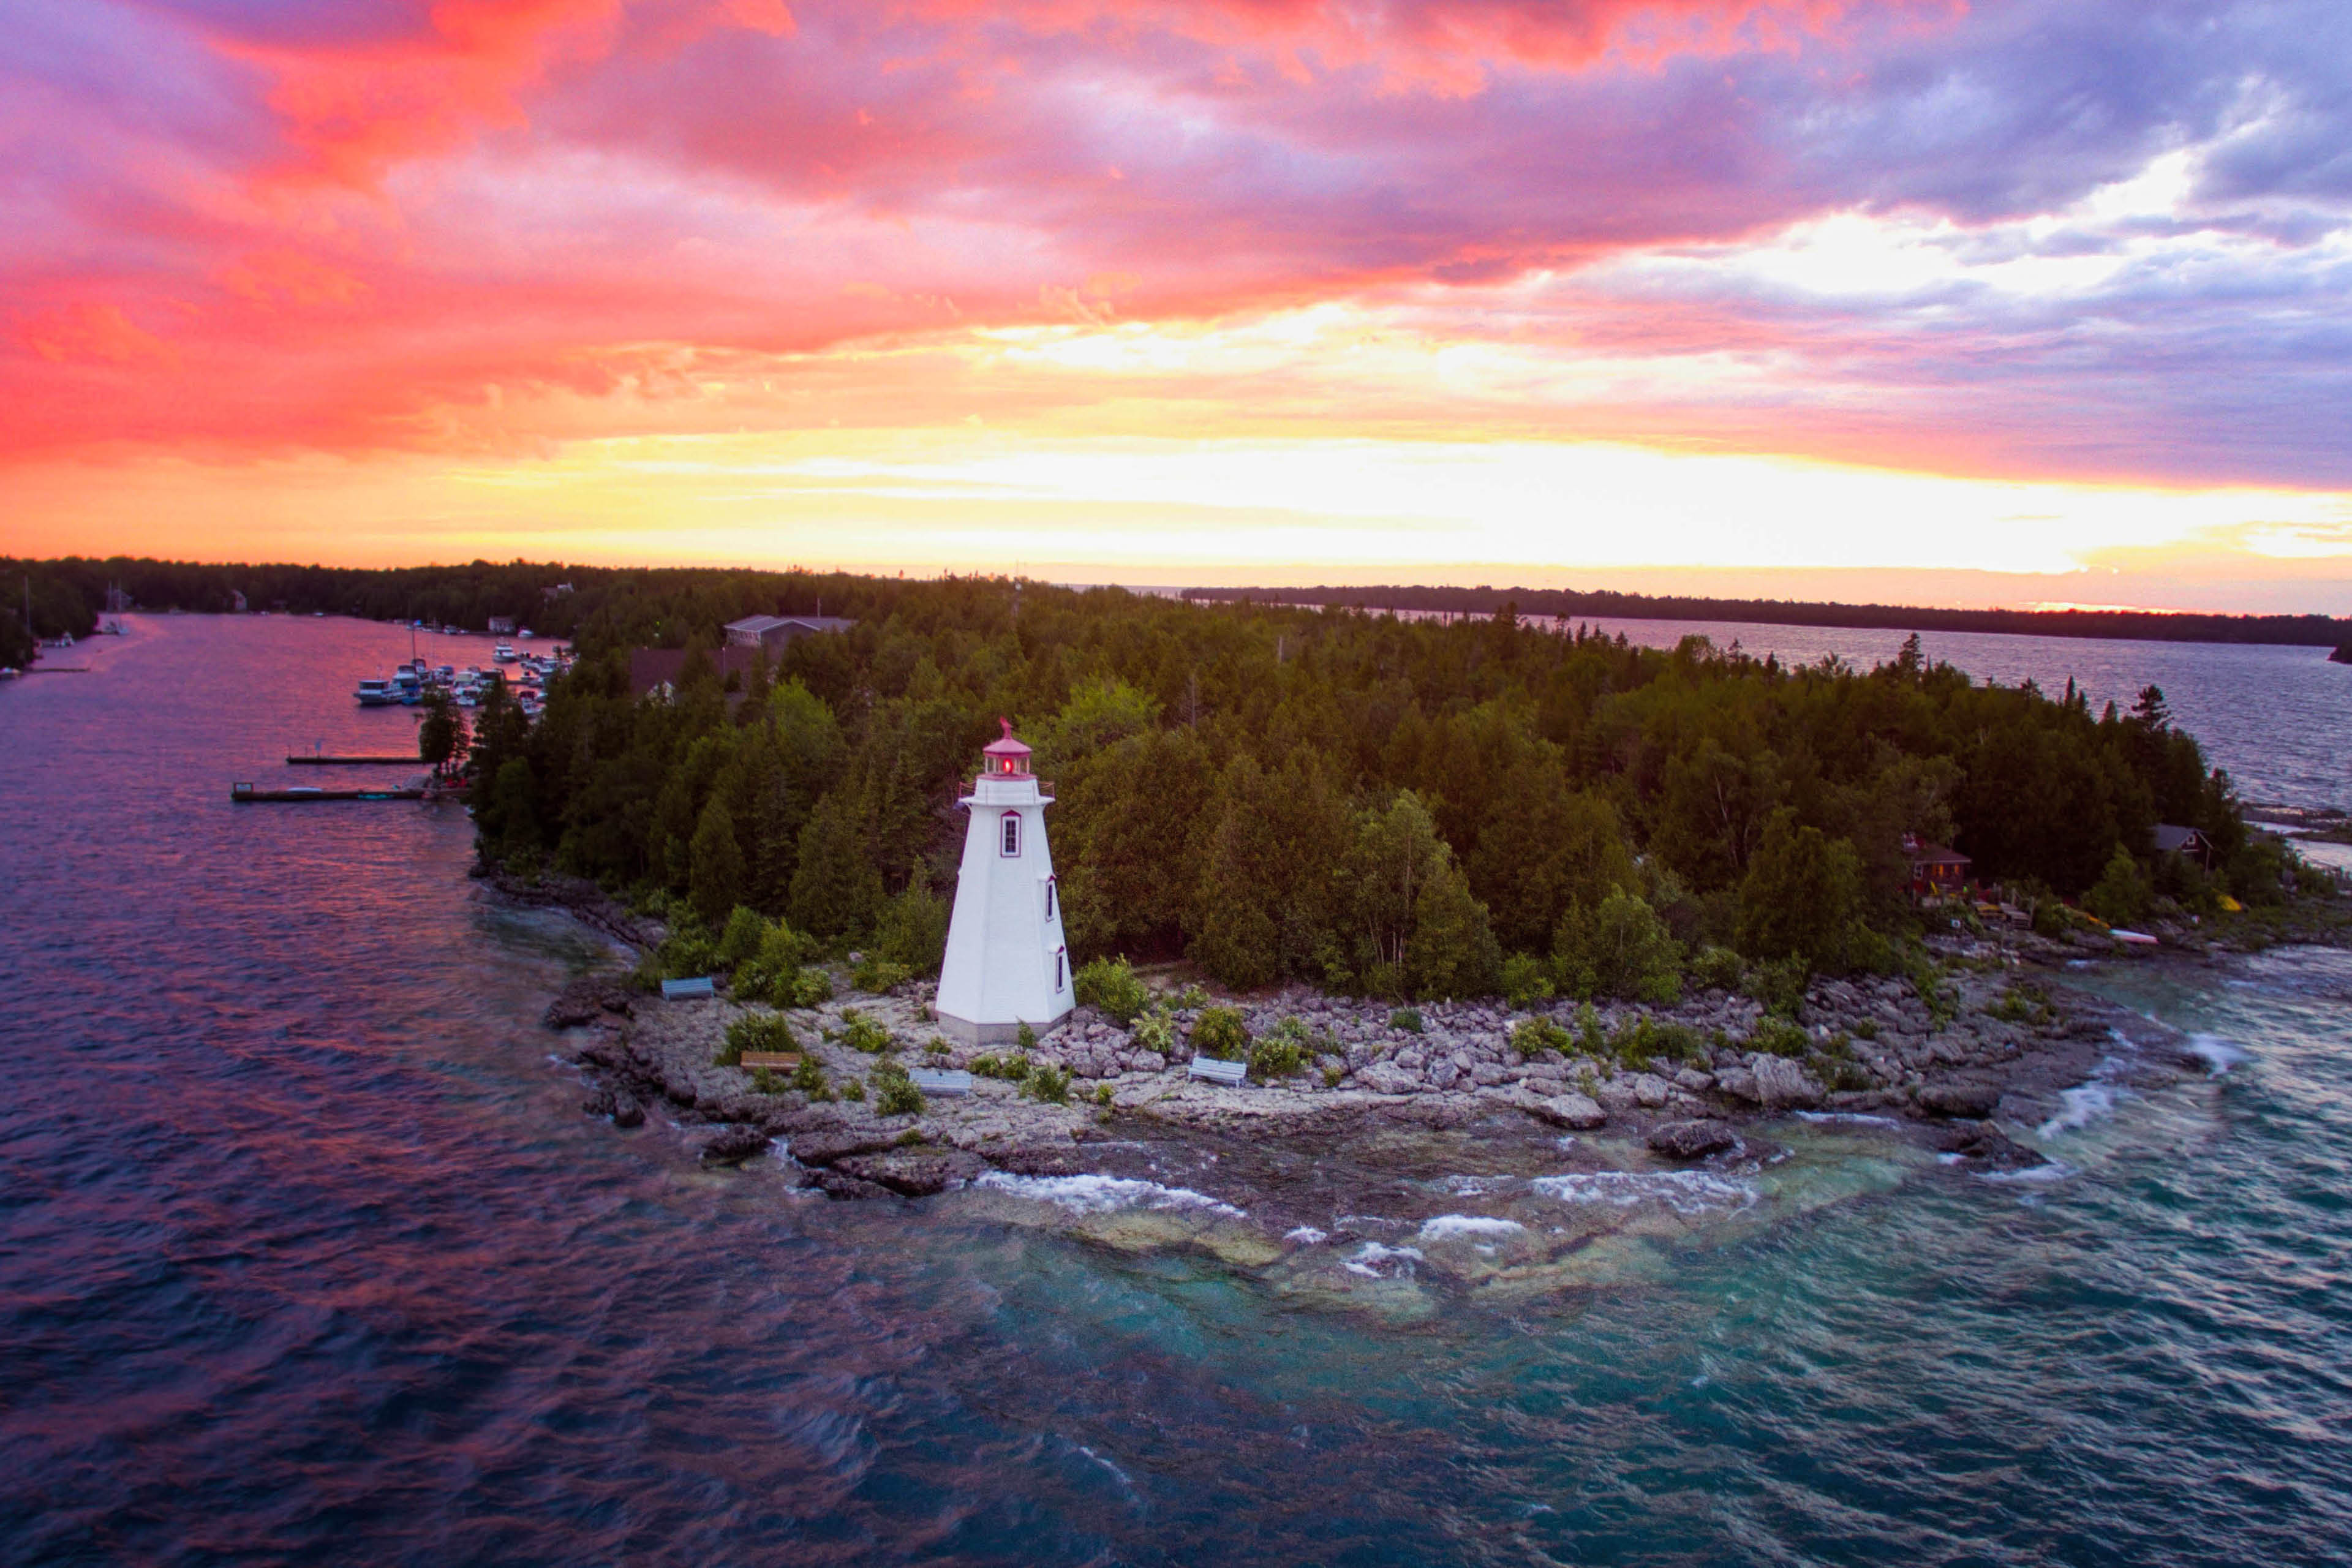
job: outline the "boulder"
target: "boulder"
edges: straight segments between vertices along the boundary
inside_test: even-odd
[[[845,1157],[835,1163],[831,1170],[882,1186],[905,1196],[927,1196],[964,1184],[988,1168],[986,1163],[975,1155],[960,1150],[926,1147],[901,1147],[882,1152]]]
[[[1550,1123],[1580,1131],[1600,1127],[1607,1121],[1607,1113],[1600,1104],[1583,1094],[1571,1090],[1550,1096],[1523,1088],[1491,1093],[1489,1097]]]
[[[829,1169],[815,1172],[812,1184],[834,1199],[848,1201],[887,1198],[895,1195],[889,1189],[875,1183]]]
[[[1422,1086],[1417,1075],[1394,1063],[1376,1062],[1358,1071],[1358,1081],[1365,1088],[1381,1094],[1403,1094],[1414,1092]]]
[[[1665,1079],[1647,1072],[1636,1075],[1633,1082],[1633,1092],[1637,1102],[1644,1108],[1654,1109],[1664,1106],[1668,1100],[1669,1087]]]
[[[1995,1086],[1963,1082],[1922,1085],[1915,1093],[1914,1101],[1921,1110],[1937,1118],[1959,1118],[1979,1121],[1993,1114],[2001,1097],[2001,1091]]]
[[[1825,1088],[1802,1067],[1790,1059],[1757,1052],[1748,1058],[1748,1070],[1754,1079],[1754,1100],[1769,1110],[1819,1108],[1825,1097]]]
[[[1955,1121],[1937,1141],[1940,1152],[1958,1154],[1964,1160],[1989,1169],[2005,1171],[2034,1168],[2049,1163],[2043,1155],[2010,1139],[1999,1127],[1989,1121],[1973,1122]]]
[[[704,1163],[735,1165],[763,1152],[768,1148],[769,1137],[763,1130],[753,1127],[730,1125],[722,1129],[703,1145],[699,1155]]]
[[[1666,1122],[1653,1130],[1646,1141],[1649,1148],[1659,1154],[1677,1160],[1695,1160],[1735,1148],[1738,1139],[1730,1125],[1710,1118]]]
[[[635,1097],[625,1090],[614,1092],[612,1108],[609,1113],[615,1126],[621,1128],[633,1128],[642,1125],[646,1118],[644,1108]]]
[[[787,1144],[792,1157],[805,1166],[828,1166],[851,1156],[878,1152],[896,1147],[900,1134],[897,1129],[866,1127],[813,1131],[793,1136]]]

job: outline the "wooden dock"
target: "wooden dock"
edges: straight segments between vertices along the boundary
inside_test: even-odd
[[[236,783],[231,785],[231,800],[237,803],[344,801],[365,800],[422,800],[427,796],[424,786],[331,789],[306,786],[264,789],[248,783]]]
[[[305,755],[289,754],[284,759],[289,765],[409,765],[422,767],[426,765],[417,754],[354,754],[343,755],[313,753]]]

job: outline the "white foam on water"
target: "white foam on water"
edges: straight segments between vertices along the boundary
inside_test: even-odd
[[[1527,1228],[1517,1221],[1499,1217],[1461,1215],[1444,1215],[1423,1221],[1418,1233],[1418,1240],[1435,1241],[1469,1237],[1501,1237],[1523,1232]]]
[[[1412,1247],[1389,1247],[1374,1241],[1364,1241],[1352,1257],[1344,1262],[1344,1268],[1367,1278],[1379,1279],[1391,1277],[1382,1273],[1381,1265],[1393,1262],[1399,1266],[1399,1277],[1411,1277],[1413,1272],[1412,1264],[1424,1260],[1424,1255]]]
[[[1874,1126],[1898,1127],[1902,1124],[1896,1118],[1867,1113],[1841,1111],[1812,1111],[1800,1110],[1794,1113],[1800,1120],[1817,1124],[1870,1125]]]
[[[2189,1052],[2208,1063],[2210,1077],[2222,1077],[2237,1065],[2250,1059],[2251,1053],[2243,1047],[2221,1037],[2206,1033],[2198,1033],[2190,1036],[2188,1047]]]
[[[1244,1211],[1191,1189],[1170,1187],[1150,1181],[1097,1174],[1058,1176],[1025,1176],[991,1170],[976,1179],[973,1184],[1059,1205],[1081,1215],[1139,1207],[1157,1210],[1197,1210],[1234,1218],[1244,1217]]]
[[[2055,1184],[2077,1173],[2076,1168],[2057,1160],[2044,1164],[2015,1171],[1981,1173],[1979,1179],[2000,1184],[2039,1185]]]
[[[1450,1194],[1457,1195],[1480,1196],[1500,1191],[1516,1184],[1517,1178],[1506,1175],[1457,1175],[1444,1177],[1437,1184]]]
[[[2038,1135],[2046,1139],[2082,1129],[2093,1121],[2113,1114],[2119,1092],[2113,1085],[2096,1079],[2060,1092],[2061,1110],[2040,1126]]]
[[[1300,1226],[1285,1234],[1283,1239],[1286,1242],[1303,1246],[1313,1246],[1321,1244],[1328,1239],[1328,1233],[1318,1228],[1307,1226]]]
[[[1643,1173],[1616,1172],[1579,1173],[1532,1179],[1528,1186],[1538,1193],[1570,1203],[1599,1203],[1628,1208],[1647,1202],[1660,1203],[1682,1215],[1750,1207],[1759,1196],[1754,1184],[1706,1172],[1689,1170]]]
[[[1076,1446],[1079,1452],[1102,1468],[1114,1477],[1132,1493],[1133,1488],[1132,1478],[1118,1466],[1097,1453],[1089,1447],[1082,1444]]]
[[[1943,1152],[1936,1155],[1937,1163],[1943,1165],[1957,1165],[1964,1162],[1965,1155],[1958,1152]]]

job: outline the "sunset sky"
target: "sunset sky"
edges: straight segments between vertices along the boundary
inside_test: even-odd
[[[2343,0],[0,0],[0,551],[379,563],[513,557],[1007,571],[1081,582],[1456,581],[2352,612],[2352,13]]]

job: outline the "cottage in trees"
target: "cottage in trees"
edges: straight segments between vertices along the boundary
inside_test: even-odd
[[[1074,986],[1043,813],[1053,801],[1049,785],[1030,772],[1031,748],[1013,738],[1009,721],[1001,720],[1003,737],[983,749],[983,765],[971,794],[958,803],[971,814],[934,1010],[941,1031],[968,1046],[1012,1042],[1024,1023],[1041,1036],[1063,1024],[1074,1008]]]
[[[754,616],[726,624],[725,641],[731,647],[763,649],[772,656],[801,637],[815,633],[845,631],[856,623],[852,619],[817,616]]]
[[[1966,882],[1971,858],[1950,848],[1924,840],[1907,832],[1902,841],[1909,861],[1910,890],[1915,899],[1932,900],[1958,896]]]

